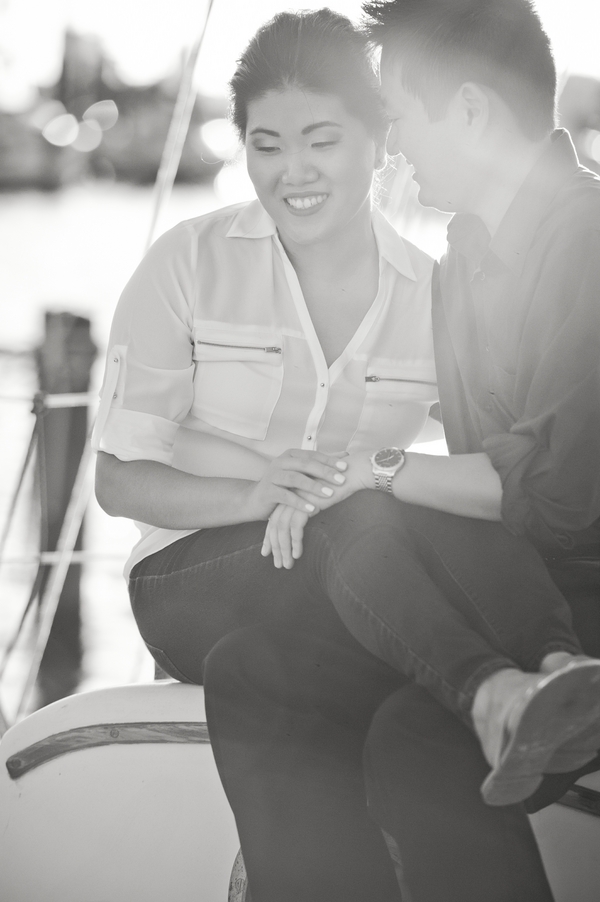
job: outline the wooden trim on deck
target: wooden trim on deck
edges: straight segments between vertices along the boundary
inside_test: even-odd
[[[11,778],[16,779],[45,763],[68,753],[84,749],[109,745],[124,744],[171,743],[210,743],[206,722],[127,722],[125,723],[95,724],[72,729],[49,736],[29,746],[8,758],[6,762],[6,767]]]
[[[600,817],[600,791],[576,784],[569,789],[565,795],[558,800],[558,804],[578,810],[596,817]]]

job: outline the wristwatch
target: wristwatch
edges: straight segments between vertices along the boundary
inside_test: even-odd
[[[391,493],[392,491],[392,481],[394,476],[402,467],[405,463],[405,452],[399,448],[393,447],[380,449],[371,456],[372,469],[375,479],[375,488]]]

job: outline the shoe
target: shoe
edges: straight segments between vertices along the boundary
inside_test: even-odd
[[[585,765],[571,772],[551,773],[545,773],[541,783],[534,793],[525,800],[524,805],[528,814],[534,813],[556,802],[583,776],[600,770],[600,751],[597,756]]]
[[[567,742],[556,751],[548,763],[546,770],[546,774],[554,774],[570,772],[582,768],[595,759],[600,751],[599,737],[600,732],[596,723],[592,723],[589,727],[581,732],[573,739]]]
[[[503,712],[499,723],[488,727],[483,746],[493,769],[482,785],[481,792],[486,803],[496,806],[519,803],[532,795],[540,784],[552,761],[568,762],[568,770],[576,769],[581,758],[578,742],[585,736],[584,755],[589,747],[600,748],[600,661],[592,659],[574,661],[548,675],[521,674],[521,690],[512,692],[502,704]],[[496,741],[496,754],[489,754],[490,743]],[[594,750],[586,760],[591,760],[595,754]]]

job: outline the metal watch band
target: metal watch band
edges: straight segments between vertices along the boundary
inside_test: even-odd
[[[393,492],[392,485],[393,475],[394,477],[395,473],[375,473],[375,485],[376,489],[382,490],[391,493]]]

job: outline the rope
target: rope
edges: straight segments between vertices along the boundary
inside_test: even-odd
[[[78,406],[89,406],[98,402],[98,395],[95,393],[68,393],[54,394],[38,392],[35,397],[34,404],[40,400],[43,407],[50,409],[80,407]],[[5,402],[31,403],[31,396],[14,396],[0,395],[0,401]]]

